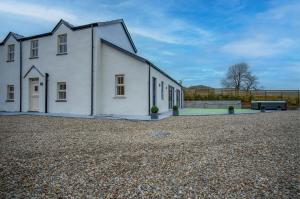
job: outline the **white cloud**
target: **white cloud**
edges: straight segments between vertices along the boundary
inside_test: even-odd
[[[239,56],[250,57],[267,57],[272,56],[283,53],[288,50],[292,47],[294,46],[294,41],[288,38],[284,38],[277,41],[269,41],[258,38],[253,38],[255,39],[244,39],[239,41],[235,41],[227,44],[221,47],[221,51],[227,53]]]
[[[162,54],[168,56],[174,56],[177,54],[175,53],[167,50],[163,50],[159,52]]]
[[[169,16],[165,15],[164,11],[156,8],[155,9],[149,5],[146,5],[149,12],[144,13],[147,17],[153,20],[146,22],[130,18],[132,19],[129,27],[131,33],[140,36],[163,43],[183,45],[198,45],[210,41],[213,37],[212,33],[183,20],[179,20]],[[21,16],[29,17],[45,21],[56,22],[62,18],[71,22],[80,23],[88,21],[94,21],[94,18],[104,20],[115,18],[121,18],[114,12],[117,10],[123,10],[133,6],[139,2],[135,0],[126,2],[122,2],[118,4],[102,4],[97,6],[101,12],[96,14],[89,13],[81,17],[80,13],[73,14],[73,12],[56,7],[30,3],[26,3],[14,0],[14,1],[5,0],[0,2],[0,12]],[[147,26],[144,24],[147,23]]]
[[[237,56],[242,56],[246,58],[265,57],[273,57],[282,54],[292,54],[294,49],[298,47],[300,42],[299,37],[300,31],[299,27],[300,23],[300,6],[299,2],[295,3],[290,3],[282,5],[275,5],[264,11],[259,13],[252,17],[249,24],[243,30],[243,32],[234,33],[233,40],[224,45],[220,47],[221,52],[225,52]]]
[[[185,45],[195,45],[204,44],[214,40],[214,35],[213,33],[196,26],[194,26],[183,21],[176,21],[174,22],[167,20],[165,20],[170,22],[161,22],[159,25],[151,26],[138,25],[130,27],[130,32],[137,35],[150,39],[160,42],[172,44]]]
[[[62,18],[69,21],[74,21],[78,18],[73,14],[65,10],[59,9],[61,8],[51,7],[45,6],[27,3],[24,3],[12,1],[1,1],[0,4],[0,12],[17,15],[36,18],[37,19],[49,21],[53,21],[55,22]]]
[[[163,33],[156,30],[151,29],[149,28],[141,27],[135,26],[137,27],[131,27],[130,30],[133,34],[140,35],[140,36],[155,40],[161,42],[163,42],[173,44],[181,44],[182,42],[180,38],[177,38],[173,36],[168,34],[169,33]]]
[[[259,20],[273,20],[277,22],[279,21],[277,20],[282,20],[286,21],[286,19],[292,20],[296,20],[300,18],[299,17],[300,3],[296,3],[292,4],[288,4],[280,6],[274,7],[264,12],[258,14],[257,16]],[[295,17],[297,18],[294,18]]]

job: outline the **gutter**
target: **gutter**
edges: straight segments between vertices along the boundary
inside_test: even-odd
[[[101,38],[101,42],[105,44],[122,52],[138,60],[147,64],[159,72],[172,81],[179,86],[182,87],[182,85],[180,84],[175,80],[163,71],[158,67],[156,66],[148,60],[144,58],[126,50],[106,40],[102,39]]]
[[[48,82],[49,74],[47,73],[45,73],[45,113],[48,113]]]
[[[19,86],[20,96],[18,97],[20,97],[19,101],[20,99],[19,106],[19,112],[22,112],[22,41],[20,41],[20,75],[19,79],[20,83],[19,81]]]
[[[94,104],[94,98],[93,100],[94,96],[94,42],[93,44],[94,38],[94,26],[92,23],[91,28],[91,44],[92,42],[91,49],[91,108],[90,112],[91,111],[90,115],[93,116],[94,112],[93,114]]]

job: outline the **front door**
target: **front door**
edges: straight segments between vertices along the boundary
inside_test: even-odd
[[[174,88],[171,86],[169,86],[168,89],[168,95],[169,109],[172,109],[174,104]]]
[[[154,76],[152,79],[152,90],[153,96],[152,103],[153,101],[153,106],[157,106],[156,100],[157,102],[156,94],[157,90],[156,87],[157,89],[156,83],[156,79]]]
[[[176,89],[176,105],[179,109],[180,105],[180,90],[178,89]]]
[[[38,112],[39,110],[39,79],[37,78],[32,78],[34,79],[30,79],[30,101],[29,99],[30,103],[30,111],[34,111]]]

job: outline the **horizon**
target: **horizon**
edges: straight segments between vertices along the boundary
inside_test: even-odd
[[[74,25],[80,25],[100,21],[107,21],[122,18],[126,25],[138,50],[138,54],[150,60],[169,75],[178,81],[183,81],[183,86],[187,87],[198,85],[203,85],[215,88],[221,88],[221,80],[225,75],[229,66],[241,62],[248,63],[253,74],[258,76],[260,84],[264,89],[291,90],[300,90],[300,1],[294,0],[285,1],[277,0],[260,1],[236,0],[227,1],[223,0],[207,1],[190,0],[188,5],[185,1],[169,1],[163,4],[156,0],[151,2],[134,0],[123,1],[119,0],[88,1],[70,0],[62,2],[55,0],[50,2],[33,0],[23,1],[15,1],[1,0],[0,5],[0,15],[1,19],[0,40],[2,41],[10,31],[26,36],[39,34],[51,31],[61,18]]]

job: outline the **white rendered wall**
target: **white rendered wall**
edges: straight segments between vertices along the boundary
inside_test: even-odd
[[[36,66],[42,74],[49,73],[48,90],[48,113],[64,113],[89,115],[91,107],[91,32],[91,28],[75,31],[69,29],[69,28],[62,24],[55,32],[53,35],[39,38],[39,55],[37,59],[29,59],[30,55],[30,40],[24,41],[23,44],[23,75],[29,70],[32,65]],[[39,108],[41,113],[45,111],[45,81],[44,83],[45,78],[39,75],[36,71],[32,71],[23,81],[23,111],[29,111],[29,78],[38,77],[43,84],[40,88],[40,104]],[[67,55],[57,55],[57,35],[67,33],[67,44],[68,46]],[[57,82],[66,82],[67,88],[67,102],[56,102],[57,98]]]
[[[19,89],[19,83],[20,61],[20,57],[19,44],[15,39],[13,36],[10,36],[4,45],[0,45],[0,111],[19,111],[19,104],[20,100]],[[13,62],[7,62],[7,51],[8,47],[7,46],[11,44],[15,44],[15,58]],[[6,102],[7,98],[7,85],[14,85],[14,96],[15,98],[14,102]]]
[[[174,87],[174,105],[176,105],[176,89],[179,89],[181,93],[181,87],[173,81],[168,78],[164,75],[155,69],[151,67],[150,79],[151,79],[150,89],[151,97],[151,108],[153,104],[153,99],[152,84],[153,78],[151,77],[155,77],[156,79],[157,84],[156,87],[156,100],[157,104],[155,105],[159,108],[159,112],[161,113],[164,112],[169,111],[168,97],[169,97],[168,91],[169,93],[168,87],[169,85],[173,87]],[[164,96],[162,100],[161,96],[161,84],[162,80],[164,83]]]
[[[105,44],[101,44],[101,76],[100,91],[101,89],[100,98],[100,106],[97,110],[98,114],[131,115],[148,115],[148,74],[149,66],[145,63],[135,59]],[[125,77],[125,98],[120,98],[115,96],[115,75],[124,73]]]
[[[135,53],[133,48],[127,36],[121,23],[118,23],[114,24],[101,26],[96,28],[98,36],[112,43],[129,51],[133,53]]]

